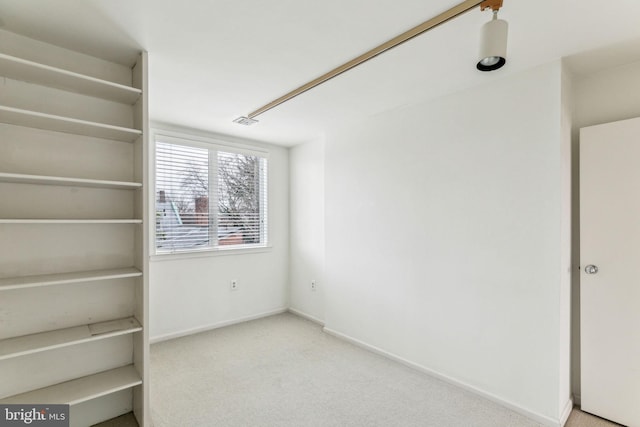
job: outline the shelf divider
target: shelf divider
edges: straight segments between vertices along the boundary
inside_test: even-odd
[[[22,404],[68,404],[72,405],[77,404],[142,384],[142,380],[133,365],[128,365],[123,367],[101,372],[96,374],[83,377],[25,393],[16,395],[0,400],[0,403],[5,404],[19,403]]]
[[[77,178],[37,175],[6,173],[0,172],[0,182],[27,184],[56,185],[61,186],[72,186],[96,188],[123,189],[138,189],[142,187],[142,183],[119,181],[101,180]]]
[[[78,283],[118,279],[123,278],[138,277],[142,276],[142,272],[136,268],[128,267],[129,268],[110,269],[75,272],[37,275],[5,278],[0,278],[0,291],[5,290],[19,289]]]
[[[128,224],[142,224],[142,219],[0,219],[0,224],[31,224],[35,225],[56,224]]]
[[[128,142],[133,142],[143,134],[140,130],[100,123],[43,113],[0,105],[0,122],[15,125],[88,136],[99,138]]]
[[[132,105],[138,100],[142,90],[128,86],[77,73],[5,54],[0,53],[0,76],[65,90],[81,94]]]
[[[134,317],[120,319],[67,328],[0,340],[0,360],[46,351],[69,346],[113,337],[133,333],[142,330],[142,327]]]

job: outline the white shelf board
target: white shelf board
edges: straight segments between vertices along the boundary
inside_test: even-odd
[[[143,220],[139,219],[0,219],[0,224],[76,224],[141,224]]]
[[[12,338],[0,340],[0,360],[31,354],[54,349],[122,335],[129,334],[142,330],[141,326],[135,318],[131,317],[129,318],[121,319],[62,329]]]
[[[77,404],[126,389],[142,384],[142,380],[133,365],[128,365],[123,367],[83,377],[73,380],[13,396],[0,400],[0,403],[5,404],[19,403],[22,404],[68,404],[72,405]]]
[[[7,290],[68,284],[107,280],[142,276],[142,272],[136,268],[130,267],[129,268],[111,269],[64,273],[4,278],[0,279],[0,291]]]
[[[127,142],[134,142],[142,133],[140,130],[93,122],[21,109],[0,105],[0,122],[16,125],[67,133],[89,136],[99,138],[115,140]]]
[[[105,99],[132,105],[138,100],[141,94],[141,90],[136,88],[92,77],[8,55],[0,53],[0,76],[4,76],[9,78],[38,84]]]
[[[101,180],[61,177],[8,173],[4,173],[0,172],[0,182],[4,182],[26,184],[35,184],[85,187],[119,189],[138,189],[142,187],[141,183],[117,181]]]

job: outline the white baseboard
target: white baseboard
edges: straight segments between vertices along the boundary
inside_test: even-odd
[[[581,406],[581,395],[579,394],[574,394],[573,397],[574,404],[577,406]]]
[[[476,394],[527,417],[545,426],[554,427],[562,427],[563,425],[559,419],[555,419],[533,412],[514,403],[482,390],[476,387],[430,369],[368,344],[337,331],[324,327],[324,332],[380,355],[431,376]]]
[[[253,315],[229,320],[219,322],[194,328],[179,331],[149,338],[150,344],[153,344],[198,333],[236,324],[271,316],[287,312],[287,307],[278,309]]]
[[[573,408],[574,404],[573,399],[571,399],[571,397],[565,406],[561,415],[560,422],[560,426],[563,427],[567,422]]]
[[[296,309],[289,307],[288,311],[293,314],[318,324],[324,327],[324,321],[318,318],[308,314]]]

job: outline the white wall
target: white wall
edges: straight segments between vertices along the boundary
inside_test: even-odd
[[[325,240],[324,177],[324,140],[317,140],[291,148],[290,155],[290,308],[296,312],[319,322],[324,322],[324,262]],[[316,280],[316,291],[311,290],[311,280]]]
[[[561,318],[568,319],[569,306],[561,306],[563,283],[568,283],[569,265],[560,265],[568,242],[562,229],[568,221],[561,202],[567,186],[562,144],[569,144],[561,132],[561,64],[555,62],[512,77],[426,103],[392,111],[327,133],[325,161],[326,224],[325,319],[327,330],[349,337],[476,389],[547,424],[557,425],[569,396],[560,396],[561,377],[569,378],[566,350],[561,348]]]
[[[582,127],[628,119],[640,116],[640,61],[627,64],[586,75],[578,74],[575,78],[575,115],[574,124],[577,129]]]
[[[640,61],[587,74],[581,74],[579,69],[575,70],[573,96],[573,101],[575,106],[573,128],[573,219],[574,223],[573,260],[575,271],[580,262],[579,243],[579,129],[583,127],[627,119],[640,116]],[[572,387],[574,395],[579,399],[581,393],[580,386],[580,287],[579,274],[574,274],[572,304]]]
[[[200,136],[207,136],[248,145],[255,145],[269,150],[268,184],[269,188],[269,236],[270,248],[247,253],[198,256],[168,256],[152,257],[150,264],[150,337],[153,342],[213,328],[286,310],[287,306],[289,246],[289,207],[288,202],[289,170],[288,149],[281,147],[204,134],[194,131],[177,129],[184,132]],[[230,291],[230,280],[238,280],[239,290]]]

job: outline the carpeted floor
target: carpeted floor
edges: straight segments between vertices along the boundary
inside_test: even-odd
[[[151,404],[154,427],[257,426],[294,427],[319,426],[372,426],[505,427],[538,427],[537,423],[487,400],[323,333],[318,325],[290,314],[283,314],[153,345],[151,351]],[[613,425],[575,410],[569,427],[596,427]]]
[[[609,421],[592,415],[584,412],[576,408],[575,407],[564,427],[620,427],[620,424],[614,423]]]
[[[573,411],[565,426],[566,427],[618,427],[619,425],[583,412],[576,408]],[[95,426],[96,427],[139,427],[132,413],[130,413]]]
[[[618,427],[619,425],[583,412],[576,408],[573,411],[565,427]],[[94,427],[139,427],[132,413],[130,413],[114,419],[97,425]]]
[[[463,426],[468,427],[493,426],[525,427],[539,425],[534,422],[483,399],[322,333],[319,326],[289,314],[285,314],[154,345],[151,352],[152,360],[151,402],[154,427],[313,426]],[[575,408],[565,427],[614,427],[619,425],[583,412]],[[138,427],[131,413],[95,426],[99,427]]]

